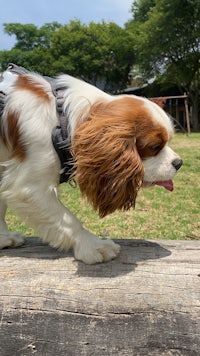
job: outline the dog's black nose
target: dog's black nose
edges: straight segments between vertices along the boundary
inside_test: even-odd
[[[173,167],[177,170],[179,170],[183,163],[183,161],[181,159],[177,158],[172,162]]]

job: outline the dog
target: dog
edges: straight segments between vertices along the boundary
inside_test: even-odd
[[[117,210],[125,211],[135,206],[136,198],[139,190],[143,187],[162,186],[169,190],[173,190],[173,178],[182,164],[182,159],[167,145],[174,134],[173,126],[168,116],[161,107],[146,98],[139,97],[132,95],[113,95],[106,93],[84,81],[65,74],[60,74],[54,80],[57,90],[62,92],[61,116],[65,120],[68,136],[68,144],[67,148],[71,158],[70,165],[70,179],[74,179],[79,187],[82,194],[99,214],[103,217]],[[110,239],[100,239],[85,229],[77,218],[60,202],[57,192],[61,174],[61,161],[52,142],[52,133],[55,127],[60,127],[60,120],[57,108],[57,100],[50,80],[36,73],[25,71],[21,73],[13,72],[8,68],[2,75],[0,83],[0,92],[6,97],[1,115],[0,138],[0,171],[1,175],[0,188],[0,248],[20,246],[24,241],[24,236],[17,232],[9,232],[5,220],[6,208],[10,207],[19,217],[26,220],[34,229],[43,242],[61,250],[73,249],[75,258],[87,264],[93,264],[108,261],[116,257],[120,251],[120,247]]]

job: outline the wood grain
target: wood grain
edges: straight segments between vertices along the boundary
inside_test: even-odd
[[[29,238],[24,246],[16,249],[5,249],[0,251],[0,356],[17,356],[38,355],[47,356],[118,355],[122,356],[131,355],[200,355],[200,241],[154,241],[132,240],[118,240],[121,246],[121,252],[118,258],[108,263],[89,266],[74,260],[72,254],[59,252],[43,244],[36,238]]]

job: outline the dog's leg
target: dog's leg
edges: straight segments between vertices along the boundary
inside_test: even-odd
[[[6,205],[1,199],[0,201],[0,249],[2,249],[6,247],[16,247],[22,245],[24,242],[24,238],[20,233],[16,232],[9,232],[5,220],[6,209],[7,209]]]
[[[50,245],[64,249],[73,248],[75,258],[84,262],[88,264],[92,264],[109,261],[114,258],[118,255],[120,249],[119,245],[115,244],[112,240],[108,239],[102,240],[96,237],[95,235],[84,229],[79,220],[68,210],[63,206],[60,216],[62,216],[62,221],[60,221],[60,226],[58,230],[53,226],[52,227],[52,231],[50,235],[54,237],[53,240],[51,237]]]
[[[45,204],[40,212],[37,210],[38,217],[42,216],[47,218],[47,221],[37,220],[37,230],[43,241],[47,242],[53,247],[65,250],[67,250],[73,247],[75,258],[88,264],[92,264],[110,260],[116,257],[119,252],[119,246],[109,239],[107,240],[101,240],[91,233],[84,229],[79,220],[67,209],[61,204],[56,195],[53,193],[44,199]]]
[[[111,240],[101,240],[91,233],[84,229],[80,222],[59,200],[55,189],[47,189],[47,187],[40,188],[36,185],[35,187],[23,188],[18,196],[18,203],[16,198],[16,204],[13,205],[14,201],[11,202],[15,212],[21,217],[25,217],[28,223],[35,228],[35,230],[38,235],[44,242],[49,244],[53,247],[62,250],[69,250],[71,247],[74,251],[75,258],[88,264],[92,264],[110,260],[116,257],[119,252],[120,247]]]

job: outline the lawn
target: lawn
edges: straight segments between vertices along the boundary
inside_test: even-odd
[[[85,227],[99,236],[115,238],[160,239],[200,239],[200,220],[199,216],[200,202],[200,133],[193,133],[189,136],[182,134],[176,134],[172,141],[170,146],[182,157],[184,164],[177,175],[174,179],[174,191],[170,192],[161,187],[157,187],[141,190],[138,196],[136,208],[127,212],[116,212],[103,219],[99,219],[97,213],[93,212],[91,208],[86,201],[82,199],[78,188],[74,188],[67,184],[63,184],[60,188],[60,197],[62,201],[82,222]],[[11,230],[17,230],[27,235],[34,234],[33,230],[22,224],[21,224],[10,211],[7,214],[7,221]]]

